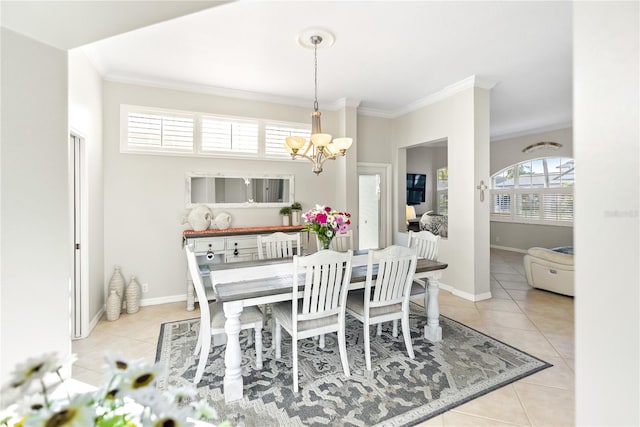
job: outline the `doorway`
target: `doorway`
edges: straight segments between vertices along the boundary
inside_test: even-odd
[[[391,209],[389,193],[391,174],[391,165],[383,164],[368,164],[360,163],[357,168],[358,178],[358,249],[373,249],[386,247],[390,241],[390,227]]]

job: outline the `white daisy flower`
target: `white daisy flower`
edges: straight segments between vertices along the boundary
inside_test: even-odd
[[[195,418],[199,419],[208,420],[213,420],[218,419],[218,414],[215,408],[211,406],[204,400],[200,400],[192,403],[191,402],[191,406],[195,409]]]
[[[27,416],[23,426],[26,427],[36,426],[55,427],[85,427],[95,425],[96,414],[95,409],[91,404],[92,398],[91,394],[81,394],[72,398],[69,404],[50,411],[42,411],[36,414]]]
[[[55,353],[49,353],[39,357],[29,358],[24,362],[17,365],[6,388],[11,389],[18,389],[25,392],[34,382],[43,378],[48,374],[56,371],[59,365],[59,361]]]
[[[170,399],[178,404],[180,404],[195,397],[197,395],[197,391],[194,387],[186,386],[180,387],[169,387],[167,394]]]

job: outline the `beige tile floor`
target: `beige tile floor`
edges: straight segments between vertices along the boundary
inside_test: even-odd
[[[533,289],[526,284],[521,253],[491,249],[491,283],[492,299],[475,303],[459,298],[445,291],[440,293],[441,313],[553,364],[554,366],[483,396],[427,421],[419,426],[574,426],[574,311],[573,298]],[[196,317],[199,313],[186,311],[184,302],[142,307],[138,313],[130,315],[124,314],[115,322],[101,320],[87,339],[73,341],[72,348],[79,357],[73,368],[73,378],[95,385],[103,384],[102,364],[105,352],[117,349],[130,358],[143,357],[150,362],[154,361],[160,324],[164,322]]]

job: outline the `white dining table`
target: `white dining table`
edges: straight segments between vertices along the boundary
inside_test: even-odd
[[[225,401],[229,402],[243,398],[243,379],[241,373],[241,351],[239,339],[240,327],[240,316],[244,307],[292,300],[293,296],[292,283],[293,277],[293,264],[291,259],[271,260],[244,262],[214,265],[209,272],[216,299],[222,302],[226,320],[225,325],[226,342],[225,357],[225,373],[223,382]],[[422,259],[418,259],[415,278],[428,279],[428,287],[425,297],[425,305],[427,321],[424,332],[425,338],[435,342],[442,339],[442,332],[439,322],[439,306],[438,302],[439,282],[442,272],[447,267],[446,263]],[[365,284],[368,257],[366,253],[354,255],[352,259],[352,274],[350,290],[363,289]]]

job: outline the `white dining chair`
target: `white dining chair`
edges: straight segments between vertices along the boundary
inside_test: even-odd
[[[284,258],[292,257],[295,255],[301,255],[301,242],[300,233],[290,234],[280,232],[276,232],[268,235],[257,234],[257,238],[258,256],[259,260],[267,259]]]
[[[195,291],[200,310],[200,324],[198,338],[194,352],[194,356],[200,353],[199,360],[194,380],[194,384],[198,384],[203,375],[211,345],[211,335],[225,334],[224,326],[226,321],[223,309],[223,304],[220,302],[209,302],[206,293],[198,265],[196,256],[192,249],[189,245],[185,245],[185,251],[187,259],[188,267]],[[240,317],[241,329],[255,329],[255,336],[256,368],[262,370],[262,339],[263,317],[262,311],[258,307],[253,306],[249,307],[245,307]]]
[[[348,230],[344,233],[337,233],[330,242],[329,249],[339,252],[346,252],[349,250],[354,250],[353,230]],[[316,235],[316,246],[318,250],[321,250],[322,244]]]
[[[354,251],[353,230],[348,230],[344,233],[337,233],[330,242],[329,249],[339,252],[346,252],[350,250]],[[325,338],[322,334],[319,338],[319,344],[320,348],[325,349]],[[321,250],[322,244],[316,235],[316,243],[318,250]]]
[[[339,349],[344,375],[348,377],[350,373],[346,350],[345,325],[345,306],[351,275],[352,250],[342,253],[330,250],[325,250],[303,257],[295,256],[293,260],[294,270],[292,288],[294,295],[301,289],[303,296],[299,299],[294,297],[292,301],[280,302],[272,306],[272,315],[276,325],[275,332],[276,360],[281,358],[281,329],[285,329],[292,336],[293,378],[293,391],[298,392],[298,341],[307,338],[337,331]]]
[[[411,359],[415,358],[412,344],[409,321],[411,284],[416,270],[417,256],[413,249],[401,246],[393,245],[379,251],[369,251],[368,257],[366,281],[364,290],[349,293],[347,300],[346,312],[363,323],[365,358],[367,370],[371,370],[371,358],[369,326],[375,324],[379,325],[383,322],[401,320],[403,337],[408,355]],[[373,280],[374,264],[378,265],[377,278]],[[394,328],[393,336],[397,338],[397,328]]]
[[[437,261],[441,237],[433,234],[428,231],[422,230],[424,231],[417,232],[409,231],[408,243],[407,246],[416,250],[416,255],[420,258]],[[411,290],[411,300],[415,300],[422,299],[425,309],[426,309],[428,301],[428,292],[427,287],[428,283],[428,279],[422,279],[414,278]]]

